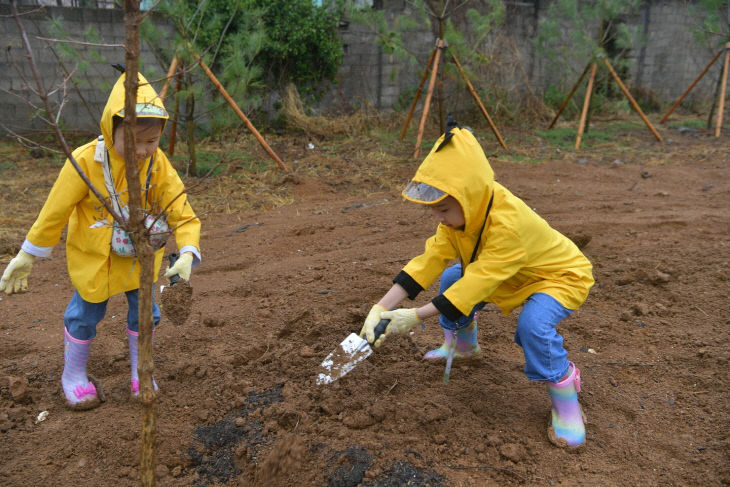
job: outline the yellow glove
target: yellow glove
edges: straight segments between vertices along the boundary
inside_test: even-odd
[[[172,267],[168,267],[164,275],[165,277],[169,278],[177,274],[183,279],[187,281],[190,279],[191,272],[193,260],[193,254],[189,252],[184,252],[178,259]]]
[[[35,257],[27,252],[20,250],[15,258],[10,261],[0,280],[0,291],[4,291],[9,294],[27,290],[27,279],[30,273]]]
[[[371,309],[365,321],[360,333],[360,337],[365,337],[368,341],[368,342],[372,343],[374,339],[374,329],[381,319],[381,313],[388,310],[381,305],[375,304]]]
[[[420,324],[422,321],[418,316],[416,312],[416,308],[402,308],[391,311],[385,311],[380,314],[381,319],[389,319],[390,321],[385,331],[374,345],[377,347],[385,340],[385,337],[391,334],[405,334],[411,331],[411,330],[416,324]]]

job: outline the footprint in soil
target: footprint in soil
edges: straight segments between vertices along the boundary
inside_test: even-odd
[[[170,320],[174,325],[179,326],[183,325],[189,316],[192,305],[192,299],[193,289],[187,281],[181,280],[174,285],[163,287],[160,298],[162,311],[166,318]]]

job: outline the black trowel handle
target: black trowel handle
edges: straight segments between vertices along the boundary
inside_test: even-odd
[[[168,256],[169,263],[169,267],[173,267],[179,257],[179,254],[175,253],[173,253]],[[179,281],[180,277],[177,273],[169,278],[170,286],[174,285]]]
[[[381,319],[374,329],[374,338],[373,343],[384,333],[387,327],[391,320],[387,319]]]

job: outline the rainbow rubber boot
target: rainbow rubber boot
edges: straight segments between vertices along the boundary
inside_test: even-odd
[[[452,342],[452,340],[456,339],[454,354],[454,359],[465,359],[477,357],[482,353],[477,341],[477,332],[478,330],[476,316],[467,327],[455,331],[444,328],[444,342],[439,348],[429,351],[424,355],[424,359],[434,360],[441,359],[447,359]]]
[[[552,404],[550,423],[548,427],[548,436],[551,442],[560,448],[576,448],[585,443],[585,425],[586,419],[578,400],[577,393],[581,391],[580,378],[580,370],[570,361],[570,372],[568,377],[557,383],[549,381],[547,385]]]

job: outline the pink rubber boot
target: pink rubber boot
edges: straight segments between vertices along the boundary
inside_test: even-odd
[[[87,340],[81,340],[73,338],[64,327],[64,357],[65,363],[61,380],[63,389],[66,399],[66,405],[70,408],[76,410],[87,410],[98,406],[100,402],[95,386],[88,378],[86,369],[90,348],[91,339]]]
[[[585,417],[578,401],[577,393],[581,391],[580,380],[580,371],[571,361],[568,377],[557,383],[548,382],[547,386],[552,403],[551,419],[548,428],[548,437],[555,446],[576,448],[585,442]]]
[[[138,333],[127,328],[131,370],[131,386],[130,388],[133,399],[139,397],[139,392],[140,386],[138,372]],[[153,382],[154,390],[158,391],[158,387],[153,377]],[[154,330],[153,332],[153,338],[154,336]]]
[[[424,356],[425,359],[435,360],[438,359],[447,359],[451,343],[455,336],[456,342],[454,356],[455,359],[464,359],[476,357],[482,352],[477,341],[477,321],[475,316],[470,325],[455,332],[444,328],[444,343],[437,349],[427,352]]]

